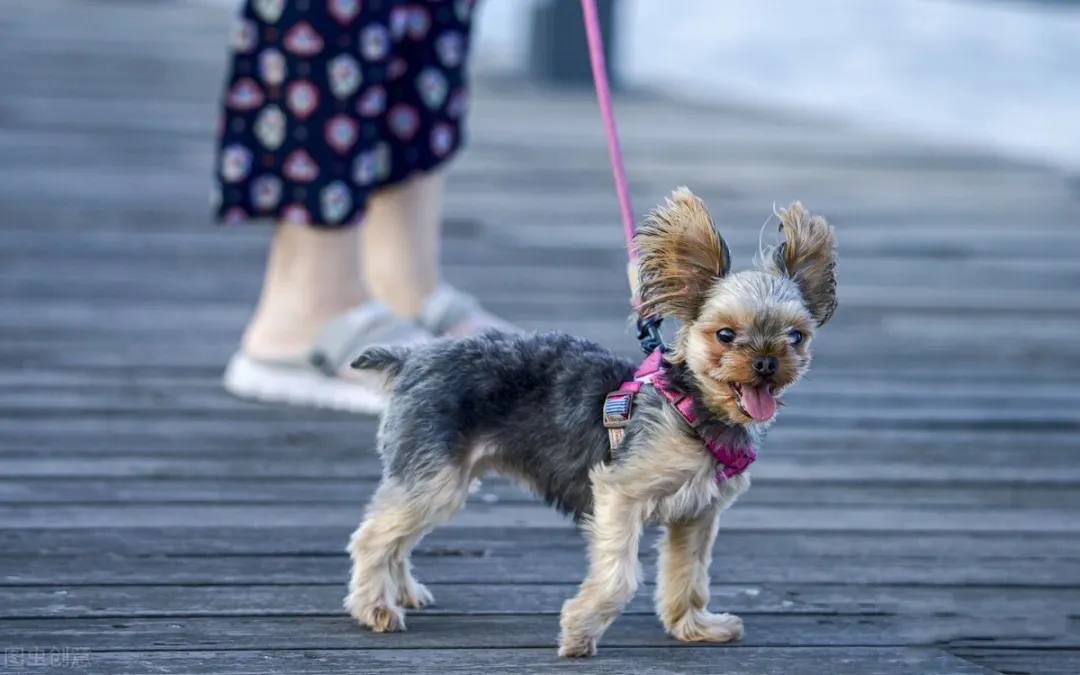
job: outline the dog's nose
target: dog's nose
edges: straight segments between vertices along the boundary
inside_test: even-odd
[[[761,377],[770,377],[774,375],[778,369],[778,362],[777,358],[771,356],[765,357],[760,355],[753,360],[752,365],[754,372]]]

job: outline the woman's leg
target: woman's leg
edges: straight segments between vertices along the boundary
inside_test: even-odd
[[[295,357],[305,354],[313,345],[319,332],[328,321],[370,300],[370,294],[364,281],[356,252],[360,241],[360,230],[355,227],[329,229],[280,222],[276,227],[270,247],[260,297],[255,311],[244,333],[241,346],[244,353],[253,358],[270,360]]]
[[[417,318],[440,282],[440,241],[442,210],[445,187],[445,173],[440,167],[373,194],[361,230],[361,260],[371,292],[400,316]]]
[[[440,246],[442,206],[446,183],[445,170],[439,167],[428,172],[416,175],[393,187],[376,193],[371,199],[362,230],[362,263],[371,293],[400,316],[416,320],[434,335],[464,336],[492,328],[508,331],[517,330],[514,326],[488,312],[473,298],[441,283]]]
[[[433,334],[465,335],[493,327],[511,329],[510,325],[486,312],[475,299],[443,284],[439,265],[440,240],[447,165],[464,143],[468,101],[467,65],[474,8],[474,2],[445,0],[405,4],[391,12],[391,33],[395,41],[386,88],[388,98],[385,114],[379,118],[385,153],[384,175],[368,200],[368,209],[362,225],[362,260],[371,293],[401,316],[416,320]],[[408,19],[395,22],[395,12]]]
[[[498,322],[465,299],[439,286],[439,244],[445,165],[461,146],[467,95],[466,68],[472,4],[448,1],[424,4],[394,1],[353,6],[289,1],[280,6],[248,1],[241,13],[224,97],[218,165],[218,218],[229,224],[255,218],[277,221],[258,307],[244,333],[241,352],[256,359],[300,357],[322,338],[327,324],[375,297],[403,319],[417,319],[434,332],[470,332]]]

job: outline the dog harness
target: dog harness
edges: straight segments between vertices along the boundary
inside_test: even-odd
[[[619,389],[606,395],[603,410],[603,425],[608,430],[610,445],[613,450],[619,446],[625,435],[625,427],[629,424],[633,411],[633,403],[636,395],[646,385],[650,385],[670,402],[691,427],[699,430],[699,421],[693,410],[693,400],[691,396],[679,394],[671,389],[667,381],[662,364],[662,349],[655,349],[641,364],[635,373],[634,379],[623,383]],[[720,482],[741,474],[756,460],[756,452],[752,447],[732,448],[715,438],[701,437],[706,449],[720,464],[716,478]]]

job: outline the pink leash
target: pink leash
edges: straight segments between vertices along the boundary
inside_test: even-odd
[[[603,38],[595,0],[581,0],[594,84],[604,126],[617,195],[619,202],[629,262],[626,270],[631,289],[631,302],[636,311],[638,306],[637,295],[638,285],[636,261],[637,252],[633,244],[635,221],[619,138],[612,103],[603,48]],[[661,318],[657,316],[639,316],[637,322],[638,339],[644,352],[650,354],[657,349],[663,348],[663,340],[660,331]]]
[[[632,262],[636,255],[633,242],[635,223],[630,196],[612,103],[603,48],[603,38],[595,0],[581,0],[593,78],[597,97],[605,130],[616,190],[619,200],[628,254]]]

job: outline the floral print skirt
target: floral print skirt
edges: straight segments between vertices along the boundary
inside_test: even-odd
[[[230,60],[218,126],[218,151],[213,199],[218,221],[229,223],[263,218],[329,228],[358,224],[372,190],[398,183],[416,173],[432,170],[450,158],[462,144],[467,101],[466,67],[474,0],[246,0],[233,34]]]

